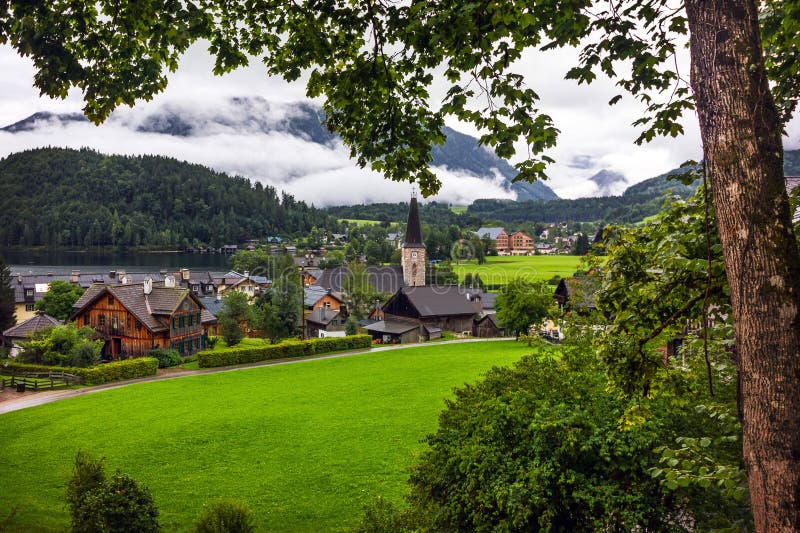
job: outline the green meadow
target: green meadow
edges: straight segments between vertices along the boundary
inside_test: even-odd
[[[503,341],[431,345],[137,384],[0,415],[0,524],[16,508],[9,531],[64,531],[70,522],[64,504],[64,485],[78,449],[103,457],[109,473],[118,468],[152,490],[165,531],[187,531],[204,503],[221,497],[245,501],[253,513],[260,531],[347,531],[360,519],[362,507],[380,494],[401,505],[408,469],[424,446],[420,441],[437,427],[437,416],[455,386],[474,381],[494,365],[509,365],[527,351],[525,344]]]
[[[460,280],[463,280],[466,273],[479,274],[484,283],[491,285],[504,285],[516,277],[520,277],[532,280],[549,280],[554,276],[567,277],[572,276],[579,267],[580,257],[572,255],[540,255],[538,256],[490,256],[486,258],[487,262],[482,265],[478,265],[476,260],[463,261],[458,264],[453,263],[453,269],[458,275]]]

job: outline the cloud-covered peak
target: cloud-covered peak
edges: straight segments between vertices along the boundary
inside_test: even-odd
[[[351,160],[340,139],[325,128],[322,109],[309,102],[272,102],[258,96],[221,98],[217,101],[167,100],[117,110],[101,126],[94,126],[78,113],[38,113],[3,129],[0,133],[1,156],[24,149],[44,146],[89,147],[105,153],[128,154],[158,154],[203,164],[220,171],[241,175],[288,192],[317,206],[371,202],[392,202],[407,198],[411,185],[385,181],[380,174],[359,167]],[[555,199],[555,194],[543,184],[512,184],[509,179],[517,173],[509,164],[478,144],[475,138],[448,129],[449,142],[443,147],[436,147],[433,172],[442,180],[442,189],[434,200],[466,205],[479,198]]]

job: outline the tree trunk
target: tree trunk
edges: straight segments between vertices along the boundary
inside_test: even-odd
[[[756,4],[751,0],[687,0],[692,64],[691,81],[695,96],[704,150],[730,288],[740,371],[743,433],[743,453],[748,475],[751,501],[757,532],[800,531],[800,296],[800,255],[793,235],[783,172],[782,127],[768,87],[759,33]]]

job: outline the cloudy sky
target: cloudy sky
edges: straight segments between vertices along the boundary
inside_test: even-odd
[[[212,63],[203,46],[195,45],[184,58],[179,71],[172,75],[167,90],[150,102],[141,102],[135,109],[121,108],[100,128],[89,124],[47,125],[33,132],[13,134],[0,132],[0,157],[27,148],[42,146],[90,147],[106,153],[135,154],[161,154],[207,165],[221,171],[240,174],[276,186],[316,205],[401,200],[407,197],[411,186],[387,181],[370,171],[360,169],[347,158],[347,150],[340,145],[327,147],[279,133],[267,134],[221,127],[203,129],[203,135],[184,138],[136,131],[135,125],[146,116],[164,109],[189,111],[200,118],[233,111],[225,108],[228,98],[261,96],[268,103],[254,111],[276,121],[292,111],[292,104],[304,100],[304,86],[268,77],[258,63],[222,77],[211,75]],[[641,106],[628,97],[612,108],[605,103],[617,93],[611,80],[601,79],[587,88],[562,79],[567,69],[575,63],[575,51],[567,50],[548,54],[530,53],[517,66],[542,98],[541,108],[552,116],[561,133],[558,148],[549,154],[558,162],[550,167],[548,184],[560,197],[569,198],[622,192],[626,186],[670,170],[688,159],[700,159],[700,142],[694,115],[684,118],[685,135],[676,139],[658,139],[643,147],[632,144],[638,133],[630,124],[640,116]],[[10,47],[0,46],[0,128],[40,111],[77,112],[83,107],[79,92],[73,91],[66,100],[42,99],[32,85],[34,71],[28,60],[19,57]],[[482,197],[510,197],[500,184],[439,168],[435,170],[444,184],[437,199],[463,205]],[[784,141],[787,149],[800,146],[800,124],[794,120]],[[450,121],[449,126],[468,134],[477,134],[470,126]],[[625,177],[613,180],[590,178],[604,169],[605,175]],[[684,60],[684,74],[689,74]]]

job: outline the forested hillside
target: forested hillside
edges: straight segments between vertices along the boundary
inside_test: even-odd
[[[221,245],[274,234],[304,234],[314,226],[326,227],[331,220],[325,213],[258,183],[212,171],[206,167],[158,156],[107,156],[87,149],[81,150],[46,148],[13,154],[0,161],[0,246],[152,246]]]

